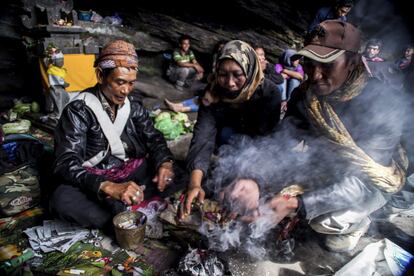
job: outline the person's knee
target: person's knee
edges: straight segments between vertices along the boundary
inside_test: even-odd
[[[178,69],[178,74],[179,80],[183,81],[184,80],[188,77],[191,71],[189,70],[193,68],[191,68],[183,67]]]
[[[288,85],[289,89],[288,88],[289,92],[294,91],[292,90],[299,86],[301,82],[300,81],[300,80],[293,78],[292,77],[289,81]]]
[[[71,193],[67,193],[67,188],[63,185],[59,185],[56,189],[52,195],[50,199],[50,206],[53,212],[60,214],[63,214],[71,208],[67,206],[74,200],[72,200]]]
[[[51,209],[52,213],[58,218],[71,223],[76,223],[85,228],[96,228],[101,229],[109,224],[112,217],[111,213],[96,203],[90,200],[76,188],[64,185],[60,185],[53,194],[50,201]]]
[[[111,224],[112,218],[113,216],[108,212],[101,212],[97,213],[96,212],[88,214],[87,214],[85,218],[82,220],[84,225],[81,225],[88,228],[98,229],[102,229],[107,227]]]
[[[178,70],[179,68],[174,67],[170,67],[168,70],[167,75],[169,79],[171,82],[175,82],[177,80],[178,76]]]
[[[197,73],[197,71],[193,68],[187,68],[188,70],[188,77],[194,77]]]

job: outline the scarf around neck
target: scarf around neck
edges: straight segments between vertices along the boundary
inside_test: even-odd
[[[345,102],[360,94],[362,90],[365,86],[368,78],[368,75],[362,64],[350,75],[347,82],[339,89],[327,96],[323,97],[316,96],[313,91],[306,91],[306,99],[305,104],[307,112],[307,116],[314,127],[319,132],[339,149],[339,153],[352,164],[360,168],[361,172],[366,174],[374,186],[383,191],[389,193],[394,193],[399,191],[403,186],[405,182],[406,172],[408,165],[407,158],[404,149],[399,145],[397,153],[391,162],[391,166],[384,166],[378,163],[374,160],[358,146],[341,120],[330,104],[334,101]]]

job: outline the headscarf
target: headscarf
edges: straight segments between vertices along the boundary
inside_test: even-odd
[[[262,82],[264,78],[263,72],[260,69],[259,60],[253,48],[248,44],[239,40],[234,40],[227,43],[223,48],[217,62],[217,67],[210,85],[213,88],[209,92],[211,97],[216,101],[220,100],[231,103],[241,103],[250,99],[258,87]],[[224,59],[230,59],[235,61],[242,69],[246,77],[246,82],[239,95],[235,98],[230,99],[218,92],[220,89],[217,82],[218,72],[218,67]]]
[[[102,50],[94,64],[94,67],[98,67],[102,69],[107,69],[119,67],[124,67],[128,68],[137,69],[138,67],[138,57],[136,53],[134,45],[125,41],[121,40],[115,40],[106,45]]]

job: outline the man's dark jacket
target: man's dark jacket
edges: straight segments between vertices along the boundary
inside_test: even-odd
[[[83,190],[97,195],[99,188],[101,182],[107,180],[105,176],[91,174],[86,169],[82,167],[83,162],[94,156],[99,152],[108,148],[108,143],[105,137],[93,111],[87,106],[83,100],[76,100],[69,103],[64,110],[55,131],[55,153],[56,159],[54,168],[54,172],[68,184],[80,187]],[[156,169],[164,162],[173,158],[161,133],[155,129],[152,121],[147,110],[143,107],[138,99],[130,95],[128,96],[131,105],[129,118],[123,131],[121,137],[125,149],[126,157],[131,158],[146,158],[148,155],[153,162]],[[109,151],[102,162],[95,167],[103,169],[108,168],[114,165],[120,164],[120,160],[111,155]],[[88,93],[87,90],[97,96],[98,89],[96,85],[95,87],[86,89],[83,93]]]

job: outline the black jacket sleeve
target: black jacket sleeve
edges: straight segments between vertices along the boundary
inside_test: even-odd
[[[61,177],[66,182],[79,187],[83,190],[88,192],[98,194],[100,183],[107,179],[103,176],[99,176],[89,173],[82,165],[85,160],[87,160],[86,153],[86,147],[88,140],[87,134],[89,129],[94,128],[91,124],[94,120],[90,109],[86,106],[84,102],[80,100],[76,100],[76,101],[69,103],[63,112],[55,131],[55,158],[54,173]]]
[[[193,136],[190,146],[187,158],[187,167],[189,171],[193,170],[198,169],[202,170],[204,175],[206,175],[209,167],[211,154],[213,153],[215,146],[217,130],[216,119],[213,114],[212,106],[207,107],[201,104],[198,113],[197,122],[194,127]]]

